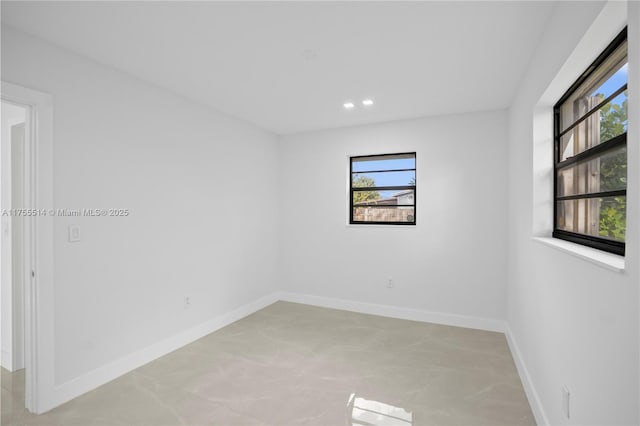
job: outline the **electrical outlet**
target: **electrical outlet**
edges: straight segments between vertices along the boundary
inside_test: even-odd
[[[562,410],[567,419],[571,418],[570,417],[570,392],[566,386],[563,386],[562,391]]]
[[[189,296],[186,296],[184,299],[184,308],[187,309],[191,306],[191,300]]]
[[[389,277],[387,280],[387,288],[393,288],[395,287],[395,283],[393,279],[394,278]]]

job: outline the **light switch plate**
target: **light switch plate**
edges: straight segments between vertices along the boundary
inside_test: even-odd
[[[68,238],[69,242],[79,242],[80,240],[80,227],[77,225],[69,225],[68,230]]]

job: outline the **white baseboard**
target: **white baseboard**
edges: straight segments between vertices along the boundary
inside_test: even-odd
[[[286,292],[282,292],[277,295],[279,300],[329,308],[338,309],[381,316],[469,328],[504,333],[513,357],[528,400],[538,425],[549,425],[549,422],[517,345],[509,327],[505,321],[493,319],[428,311],[384,305],[366,303],[326,297]]]
[[[528,400],[537,424],[543,426],[550,425],[549,421],[534,385],[528,370],[525,364],[518,346],[512,333],[510,328],[507,326],[505,333],[507,341],[513,357],[522,383]]]
[[[506,328],[506,322],[501,320],[437,312],[408,308],[386,305],[374,304],[341,299],[287,292],[280,292],[278,295],[279,300],[323,307],[337,309],[394,318],[433,323],[454,326],[498,332],[505,332]]]
[[[348,300],[285,292],[276,292],[239,307],[232,311],[211,319],[192,328],[105,365],[74,379],[56,386],[51,405],[43,408],[43,413],[49,410],[115,379],[158,358],[182,347],[272,304],[279,300],[395,318],[506,333],[508,342],[512,352],[533,411],[539,424],[548,424],[547,420],[516,345],[505,322],[501,320],[437,312],[352,301]]]
[[[277,301],[277,294],[273,293],[257,300],[241,306],[235,309],[159,342],[110,363],[55,387],[54,397],[51,406],[44,408],[43,412],[51,409],[98,387],[175,350],[195,341],[213,332],[253,313]]]

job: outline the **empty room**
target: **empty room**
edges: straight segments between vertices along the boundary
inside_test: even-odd
[[[639,425],[640,417],[640,1],[224,1],[1,1],[0,249],[1,425],[406,425]]]

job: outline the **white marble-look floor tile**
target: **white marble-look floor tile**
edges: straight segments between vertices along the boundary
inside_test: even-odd
[[[2,372],[2,425],[349,425],[364,422],[375,425],[531,425],[535,422],[503,334],[387,318],[283,302],[279,302],[144,366],[40,416],[32,415],[24,410],[24,373]]]

